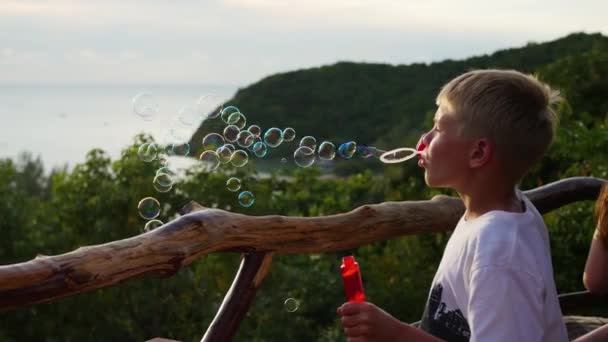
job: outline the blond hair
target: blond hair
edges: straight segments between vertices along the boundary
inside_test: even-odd
[[[554,106],[561,100],[559,93],[535,77],[513,70],[476,70],[460,75],[443,86],[437,98],[437,104],[445,106],[454,114],[460,124],[460,135],[467,138],[487,138],[495,145],[495,150],[508,174],[512,176],[515,182],[520,181],[530,167],[542,157],[553,140],[558,121]]]

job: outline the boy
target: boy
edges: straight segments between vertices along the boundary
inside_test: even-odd
[[[425,169],[425,181],[429,187],[453,188],[463,200],[465,211],[449,240],[432,283],[430,295],[419,328],[401,322],[371,303],[346,303],[337,309],[348,341],[443,341],[568,341],[556,293],[547,231],[541,216],[529,200],[517,189],[517,185],[528,169],[542,157],[552,141],[557,119],[552,107],[559,99],[558,94],[532,76],[509,70],[476,70],[464,74],[447,83],[439,92],[433,128],[421,137],[417,148],[423,151],[418,164]]]

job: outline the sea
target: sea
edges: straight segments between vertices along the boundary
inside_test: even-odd
[[[104,150],[113,160],[119,158],[123,149],[132,144],[136,135],[140,133],[151,134],[157,142],[166,139],[169,131],[178,132],[182,138],[190,136],[203,122],[203,116],[194,115],[198,111],[210,111],[215,107],[226,104],[238,90],[238,85],[44,85],[2,84],[0,88],[0,159],[18,159],[21,154],[29,153],[35,158],[40,157],[47,171],[56,168],[73,168],[76,164],[84,162],[87,153],[96,148]],[[191,161],[182,159],[181,163],[185,166]],[[147,101],[141,111],[142,98]]]

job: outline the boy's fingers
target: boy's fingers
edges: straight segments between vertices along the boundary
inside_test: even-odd
[[[366,325],[357,325],[357,326],[349,328],[345,328],[344,331],[346,337],[363,337],[368,335],[369,333],[369,327]]]
[[[350,315],[348,316],[343,316],[341,319],[341,323],[344,328],[348,328],[353,327],[364,322],[362,320],[360,316],[361,315]]]
[[[338,309],[338,313],[343,316],[352,315],[358,314],[359,313],[363,310],[365,303],[351,302],[349,302],[344,304]]]

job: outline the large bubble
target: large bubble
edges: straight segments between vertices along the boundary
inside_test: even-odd
[[[242,207],[249,207],[253,205],[255,201],[255,197],[253,193],[249,191],[243,191],[238,195],[238,199],[239,203]]]
[[[233,166],[238,167],[242,167],[246,165],[248,161],[248,153],[242,150],[236,150],[232,155],[232,156],[230,161]]]
[[[267,153],[268,149],[267,145],[263,142],[260,141],[260,142],[255,143],[253,146],[253,152],[256,156],[261,158],[265,156]]]
[[[228,190],[234,192],[240,190],[241,186],[241,181],[239,178],[235,177],[232,177],[227,180],[226,185]]]
[[[185,106],[180,109],[180,110],[178,114],[179,121],[184,125],[192,125],[198,122],[201,118],[196,108],[189,106]]]
[[[143,143],[138,149],[138,155],[139,159],[145,162],[150,162],[156,159],[159,151],[159,148],[157,144],[153,143]]]
[[[351,159],[356,151],[357,150],[357,146],[355,142],[354,141],[350,141],[340,145],[338,149],[338,152],[340,156],[346,159]]]
[[[246,125],[246,118],[244,114],[240,113],[234,113],[232,114],[231,114],[228,120],[228,123],[237,126],[240,130],[244,128]]]
[[[197,110],[201,117],[202,118],[206,118],[213,119],[219,117],[223,108],[222,109],[222,104],[217,95],[213,94],[207,94],[199,97],[197,104]]]
[[[223,136],[224,136],[226,141],[231,142],[235,142],[240,131],[240,130],[237,126],[233,125],[229,125],[224,128],[223,132]]]
[[[159,216],[160,212],[160,204],[158,200],[153,197],[144,197],[138,204],[138,211],[140,216],[146,220],[150,220],[155,218]]]
[[[270,147],[275,147],[279,146],[282,142],[283,141],[282,132],[279,128],[274,127],[267,130],[264,135],[264,142]]]
[[[148,232],[157,228],[163,225],[164,224],[162,221],[155,219],[154,219],[147,222],[144,227],[144,232]]]
[[[208,151],[204,151],[200,156],[199,159],[202,163],[204,171],[210,172],[215,170],[219,167],[220,163],[220,159],[218,155],[215,151],[210,150],[206,150]]]
[[[132,99],[133,111],[134,113],[146,121],[150,121],[154,120],[158,113],[159,107],[156,101],[152,95],[147,93],[139,93]]]
[[[174,183],[173,178],[170,174],[166,173],[157,173],[153,180],[153,185],[155,189],[159,192],[164,193],[170,191]]]
[[[204,137],[202,143],[204,151],[205,150],[210,150],[214,151],[218,149],[220,147],[224,145],[225,141],[222,135],[215,133],[209,133]]]
[[[237,107],[233,106],[228,106],[224,108],[223,108],[220,115],[221,119],[226,123],[229,124],[229,117],[234,113],[240,113],[240,111]]]
[[[246,148],[249,147],[254,143],[256,136],[254,135],[250,132],[246,130],[240,131],[237,137],[237,144],[242,147]]]
[[[256,125],[251,125],[248,129],[248,131],[252,133],[254,135],[259,137],[261,134],[261,130],[260,126]]]
[[[282,131],[282,139],[283,137],[284,141],[288,142],[292,141],[295,138],[296,134],[295,130],[289,126]]]
[[[316,148],[316,138],[315,138],[311,136],[305,136],[300,140],[299,147],[306,146],[313,150],[313,152]]]
[[[226,145],[230,145],[233,146],[230,144],[226,144],[217,149],[216,152],[218,155],[221,164],[225,164],[229,162],[232,156],[233,150],[234,152],[234,146],[232,149],[228,146]]]
[[[323,141],[319,147],[318,151],[318,155],[320,159],[325,160],[333,160],[335,156],[336,152],[336,149],[334,144],[328,141]]]
[[[294,161],[298,166],[303,167],[305,168],[310,166],[314,163],[315,157],[314,150],[307,146],[302,146],[298,148],[297,148],[294,153]]]

